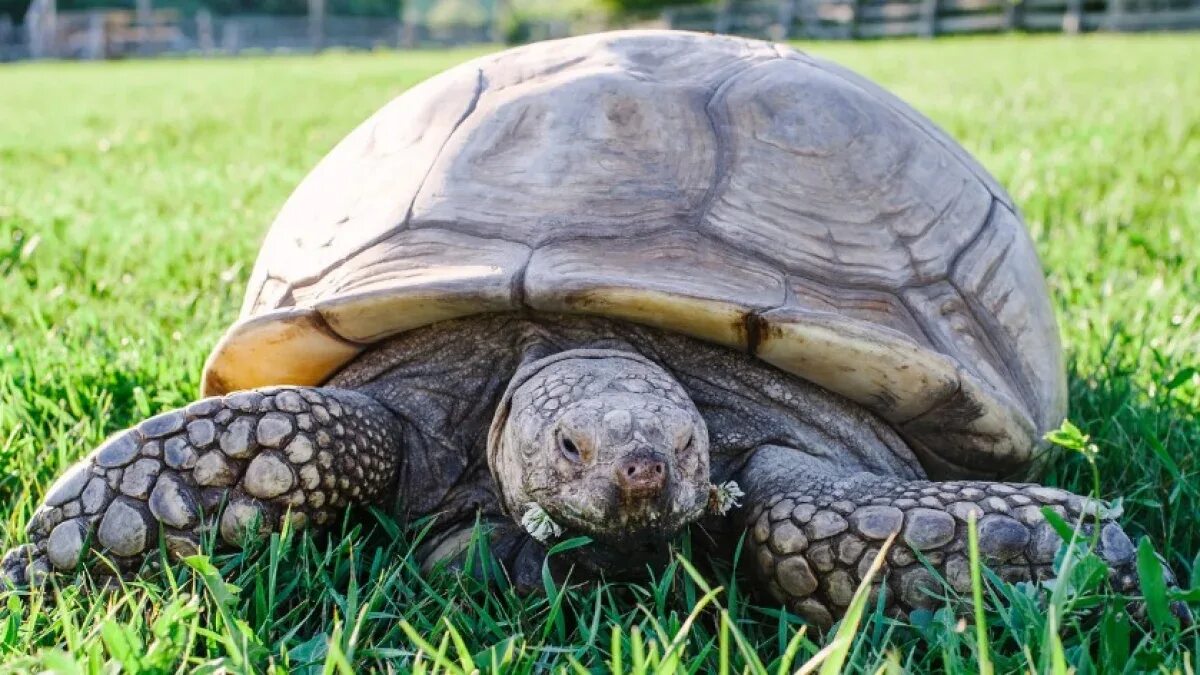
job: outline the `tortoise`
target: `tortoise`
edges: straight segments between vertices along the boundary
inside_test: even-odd
[[[215,528],[224,547],[284,526],[321,528],[355,504],[385,507],[404,519],[434,519],[418,555],[426,567],[461,564],[479,524],[487,534],[490,554],[518,587],[536,586],[550,546],[571,536],[591,538],[566,559],[579,571],[634,575],[661,560],[676,534],[693,529],[715,555],[730,555],[741,538],[760,589],[818,626],[838,619],[886,539],[898,536],[886,557],[885,603],[896,616],[937,605],[935,570],[955,589],[968,589],[967,522],[977,521],[980,551],[1004,580],[1050,577],[1061,539],[1043,514],[1044,506],[1094,532],[1117,587],[1136,587],[1133,546],[1106,506],[1062,490],[1001,479],[1029,477],[1045,457],[1043,435],[1066,417],[1063,352],[1038,257],[1011,197],[957,143],[898,98],[836,64],[767,42],[670,31],[625,31],[534,44],[483,57],[436,76],[393,100],[332,149],[286,202],[263,242],[239,318],[211,353],[202,378],[203,399],[115,435],[58,479],[29,523],[29,543],[10,550],[0,568],[17,585],[75,568],[93,548],[131,572],[159,545],[178,556],[197,550],[202,532]]]

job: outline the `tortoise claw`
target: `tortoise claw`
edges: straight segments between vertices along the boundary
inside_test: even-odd
[[[6,552],[0,562],[0,586],[9,589],[19,589],[44,584],[51,571],[51,566],[45,555],[41,553],[34,544],[24,544],[13,548]]]
[[[1170,604],[1171,613],[1179,620],[1182,627],[1187,628],[1192,626],[1195,622],[1193,614],[1187,604],[1181,601],[1175,601]]]

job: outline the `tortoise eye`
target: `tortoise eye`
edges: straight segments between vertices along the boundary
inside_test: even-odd
[[[695,434],[689,434],[688,438],[678,451],[681,454],[686,454],[690,452],[694,447],[695,441]]]
[[[564,435],[559,435],[559,447],[562,454],[572,462],[579,463],[581,459],[579,450],[575,443],[569,438]]]

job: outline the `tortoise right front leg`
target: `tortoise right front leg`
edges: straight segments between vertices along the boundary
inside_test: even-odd
[[[546,555],[546,547],[533,538],[519,525],[506,516],[488,515],[479,519],[455,524],[432,536],[416,553],[423,571],[429,571],[440,564],[463,572],[472,566],[496,564],[519,594],[527,594],[543,588],[542,570]],[[487,558],[479,555],[483,551],[473,550],[472,545],[481,534],[487,539]],[[476,578],[483,576],[477,567],[474,571]]]
[[[401,437],[400,420],[373,399],[352,391],[327,388],[285,387],[243,392],[201,400],[184,408],[156,416],[114,436],[72,467],[52,486],[26,529],[31,543],[10,550],[0,562],[0,576],[21,586],[45,572],[74,569],[89,543],[125,570],[137,569],[144,557],[156,549],[160,527],[168,550],[179,557],[196,551],[202,531],[216,525],[222,542],[236,547],[254,527],[260,532],[281,528],[287,518],[296,526],[324,525],[350,504],[379,504],[391,498],[397,477]]]

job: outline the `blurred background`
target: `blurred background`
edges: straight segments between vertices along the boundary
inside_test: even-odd
[[[1200,0],[0,0],[0,61],[33,58],[107,59],[164,54],[250,54],[319,51],[332,48],[357,50],[527,42],[620,27],[680,28],[774,39],[847,39],[1020,31],[1055,32],[1176,30],[1200,28]]]
[[[876,80],[943,128],[992,173],[1019,206],[1042,260],[1068,358],[1071,418],[1095,444],[1046,464],[1045,483],[1083,492],[1119,501],[1130,536],[1147,538],[1191,589],[1200,589],[1200,99],[1200,33],[1127,34],[1200,28],[1200,0],[0,0],[0,67],[0,551],[20,543],[34,507],[55,477],[117,430],[195,399],[204,358],[237,314],[263,234],[292,190],[331,147],[386,102],[436,73],[512,44],[619,27],[674,27],[785,40]],[[0,672],[181,672],[189,668],[327,670],[370,672],[412,669],[402,656],[428,652],[396,620],[405,616],[428,644],[465,640],[469,654],[515,654],[512,672],[608,671],[612,639],[629,656],[638,644],[662,654],[664,631],[693,626],[676,653],[687,672],[788,670],[782,659],[804,661],[821,646],[798,635],[795,616],[748,602],[739,578],[719,579],[737,640],[728,641],[710,609],[690,623],[698,591],[681,571],[647,587],[580,587],[553,597],[489,594],[453,575],[428,578],[411,559],[420,528],[349,520],[329,539],[264,539],[253,553],[213,557],[227,585],[201,585],[194,574],[123,586],[97,601],[87,582],[64,582],[51,603],[0,596]],[[1193,673],[1200,631],[1130,623],[1124,596],[1103,594],[1090,562],[1062,588],[1065,606],[1035,603],[1032,586],[1001,586],[988,596],[1011,608],[989,614],[991,663],[948,608],[901,624],[878,609],[864,620],[847,673],[936,672],[1052,672],[1060,663],[1078,673]]]

